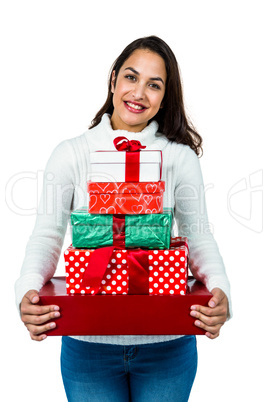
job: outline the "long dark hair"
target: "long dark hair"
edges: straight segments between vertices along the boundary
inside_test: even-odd
[[[114,110],[113,103],[113,94],[111,90],[112,72],[115,71],[115,78],[117,77],[120,69],[125,62],[135,50],[140,49],[149,50],[161,56],[164,60],[167,74],[165,93],[163,101],[163,106],[153,118],[159,125],[159,131],[163,134],[171,141],[187,145],[194,150],[197,155],[202,155],[202,138],[198,133],[191,122],[185,111],[184,104],[182,87],[178,64],[175,55],[167,44],[161,39],[155,36],[150,36],[135,40],[127,46],[115,61],[111,69],[108,86],[108,93],[106,101],[102,108],[98,111],[89,128],[93,128],[100,123],[102,116],[106,113],[112,115]],[[115,79],[116,86],[116,78]]]

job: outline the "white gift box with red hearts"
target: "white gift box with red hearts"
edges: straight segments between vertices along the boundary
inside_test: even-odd
[[[86,270],[90,257],[95,250],[85,249],[77,249],[71,246],[64,253],[66,273],[66,286],[68,294],[128,294],[129,290],[129,281],[128,254],[132,250],[114,250],[101,282],[98,292],[94,292],[90,286],[83,286],[83,277]],[[177,247],[172,247],[168,250],[146,250],[148,257],[148,294],[153,295],[185,295],[187,290],[188,264],[188,249],[187,245],[183,244]]]

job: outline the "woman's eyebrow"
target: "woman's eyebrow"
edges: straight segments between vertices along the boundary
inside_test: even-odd
[[[160,81],[164,84],[162,85],[165,85],[163,79],[160,77],[154,77],[150,78],[150,80],[155,81]],[[134,74],[139,75],[141,74],[133,68],[132,67],[128,67],[123,71],[128,70],[129,70],[133,72]]]

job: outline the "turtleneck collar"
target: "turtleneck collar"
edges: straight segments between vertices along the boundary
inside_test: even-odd
[[[111,123],[109,114],[103,114],[101,121],[96,127],[87,131],[86,135],[91,152],[103,150],[115,150],[115,145],[114,147],[113,140],[117,137],[122,136],[127,138],[129,140],[137,140],[141,142],[141,144],[146,146],[146,150],[162,150],[168,144],[168,139],[162,134],[158,132],[158,123],[155,121],[153,121],[140,132],[130,132],[126,130],[113,130]]]
[[[111,124],[110,115],[108,114],[104,114],[101,122],[102,126],[104,126],[107,133],[111,139],[113,141],[116,137],[120,136],[124,136],[130,140],[138,140],[142,143],[141,144],[146,146],[147,147],[148,147],[153,144],[156,140],[157,136],[158,124],[156,121],[153,121],[140,132],[132,132],[125,130],[115,130],[113,129]]]

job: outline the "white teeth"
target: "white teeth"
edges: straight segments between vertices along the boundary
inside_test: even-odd
[[[135,109],[138,110],[139,110],[143,109],[143,107],[138,105],[132,104],[134,103],[126,102],[129,107],[130,105],[130,107]]]

